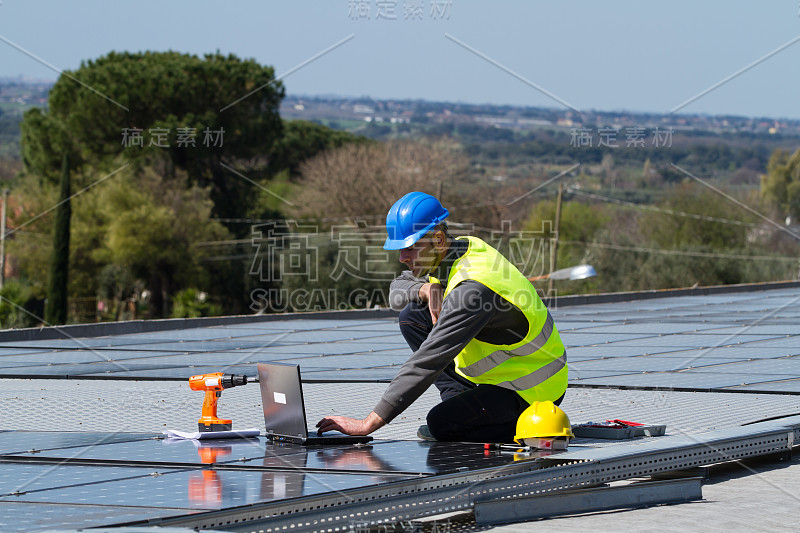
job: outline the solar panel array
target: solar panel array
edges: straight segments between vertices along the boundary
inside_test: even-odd
[[[769,291],[677,297],[569,307],[551,310],[568,350],[571,384],[652,388],[756,390],[800,394],[800,294],[795,288]],[[283,320],[89,338],[69,338],[35,341],[0,342],[0,377],[62,377],[140,379],[186,379],[194,374],[221,371],[255,376],[255,362],[274,361],[300,364],[305,381],[390,381],[410,353],[394,319],[318,319],[289,317]]]
[[[571,384],[593,386],[710,390],[782,392],[800,394],[800,293],[795,288],[771,291],[676,297],[567,308],[557,323],[568,346]],[[614,335],[629,335],[635,338],[613,338]],[[608,336],[603,340],[595,335]],[[585,342],[591,336],[594,342]]]
[[[49,527],[96,527],[139,520],[162,518],[349,489],[389,482],[505,465],[515,460],[515,456],[497,452],[485,452],[480,444],[403,441],[383,441],[360,447],[348,446],[305,447],[287,444],[271,444],[262,438],[213,441],[156,440],[150,435],[110,433],[0,432],[0,460],[3,474],[0,478],[0,531],[29,531]],[[524,460],[536,460],[535,453]]]
[[[264,438],[214,442],[162,440],[146,433],[99,433],[0,431],[0,531],[15,531],[111,525],[192,514],[391,482],[505,465],[516,460],[537,461],[537,453],[529,456],[487,451],[479,444],[421,442],[412,440],[383,440],[364,447],[343,446],[309,447],[270,444]],[[594,387],[681,388],[690,390],[747,391],[800,394],[800,292],[789,289],[757,292],[677,297],[559,308],[551,310],[568,351],[571,385]],[[293,316],[284,319],[101,337],[24,341],[0,341],[0,377],[93,379],[184,380],[195,374],[220,371],[256,375],[255,362],[274,361],[300,364],[305,382],[389,382],[411,353],[399,332],[395,318],[338,319],[334,316],[322,319]]]

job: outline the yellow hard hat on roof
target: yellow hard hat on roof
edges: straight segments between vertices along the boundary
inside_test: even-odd
[[[527,438],[545,438],[562,437],[573,438],[570,421],[566,413],[551,401],[543,401],[541,402],[533,402],[519,417],[517,423],[515,441],[519,442]]]

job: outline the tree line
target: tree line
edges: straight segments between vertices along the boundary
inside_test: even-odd
[[[27,110],[20,128],[23,169],[13,183],[9,215],[8,257],[19,273],[2,288],[1,327],[38,324],[46,306],[47,323],[386,306],[386,287],[402,266],[382,249],[384,213],[396,198],[413,189],[438,195],[451,211],[454,234],[478,234],[515,258],[525,275],[545,275],[553,239],[554,188],[537,188],[556,173],[568,169],[576,154],[566,133],[544,132],[526,136],[503,129],[461,126],[447,132],[429,128],[425,135],[376,135],[372,124],[361,131],[374,138],[328,128],[314,122],[281,120],[279,106],[285,90],[271,67],[230,55],[211,54],[201,57],[173,52],[111,53],[60,77],[52,89],[47,109]],[[783,279],[796,273],[796,243],[762,227],[761,221],[696,185],[664,162],[679,153],[688,167],[730,177],[745,168],[749,173],[730,194],[778,219],[800,216],[800,152],[769,152],[763,147],[718,143],[679,145],[669,158],[664,150],[581,150],[584,164],[561,179],[568,186],[559,233],[558,266],[591,262],[599,272],[595,279],[558,285],[560,293],[628,290]],[[510,166],[520,164],[521,175],[499,176]],[[767,167],[759,187],[753,182],[761,166]]]
[[[247,260],[215,261],[214,243],[247,239],[251,229],[240,221],[281,216],[268,192],[271,185],[296,178],[300,162],[323,150],[349,143],[368,142],[363,138],[302,121],[284,123],[277,112],[285,89],[270,67],[230,55],[212,54],[201,57],[173,52],[114,53],[82,64],[76,71],[62,74],[51,90],[47,109],[32,108],[25,113],[21,126],[22,173],[14,180],[9,213],[8,260],[17,266],[18,276],[6,283],[2,326],[37,324],[36,313],[24,312],[39,309],[35,302],[58,299],[54,278],[65,279],[70,302],[98,299],[96,316],[100,319],[248,312],[249,277]],[[68,224],[68,267],[55,259],[54,250],[67,250],[63,224]],[[71,216],[52,216],[53,207],[71,205]],[[73,194],[64,196],[62,186],[65,174]],[[186,294],[204,294],[202,301],[191,302]],[[203,134],[215,133],[214,143]],[[47,315],[60,322],[64,315]]]

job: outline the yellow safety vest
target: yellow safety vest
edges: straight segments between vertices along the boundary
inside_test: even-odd
[[[507,345],[496,345],[472,339],[455,359],[456,373],[477,384],[491,384],[514,390],[528,402],[554,400],[563,395],[567,387],[566,351],[550,314],[531,283],[516,267],[496,250],[480,239],[473,237],[459,237],[458,240],[467,239],[469,244],[468,249],[451,267],[444,298],[462,281],[473,280],[483,284],[519,309],[529,322],[528,334],[518,343]]]

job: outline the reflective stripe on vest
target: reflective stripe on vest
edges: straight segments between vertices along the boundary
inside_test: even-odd
[[[550,338],[553,332],[554,322],[548,311],[547,319],[540,333],[531,341],[523,345],[512,350],[500,350],[485,357],[468,366],[458,369],[465,375],[471,377],[476,377],[481,375],[510,359],[517,356],[525,356],[530,355],[542,348]]]
[[[566,354],[540,368],[532,373],[512,381],[501,382],[496,385],[502,387],[518,391],[523,391],[537,386],[554,376],[566,366]]]

